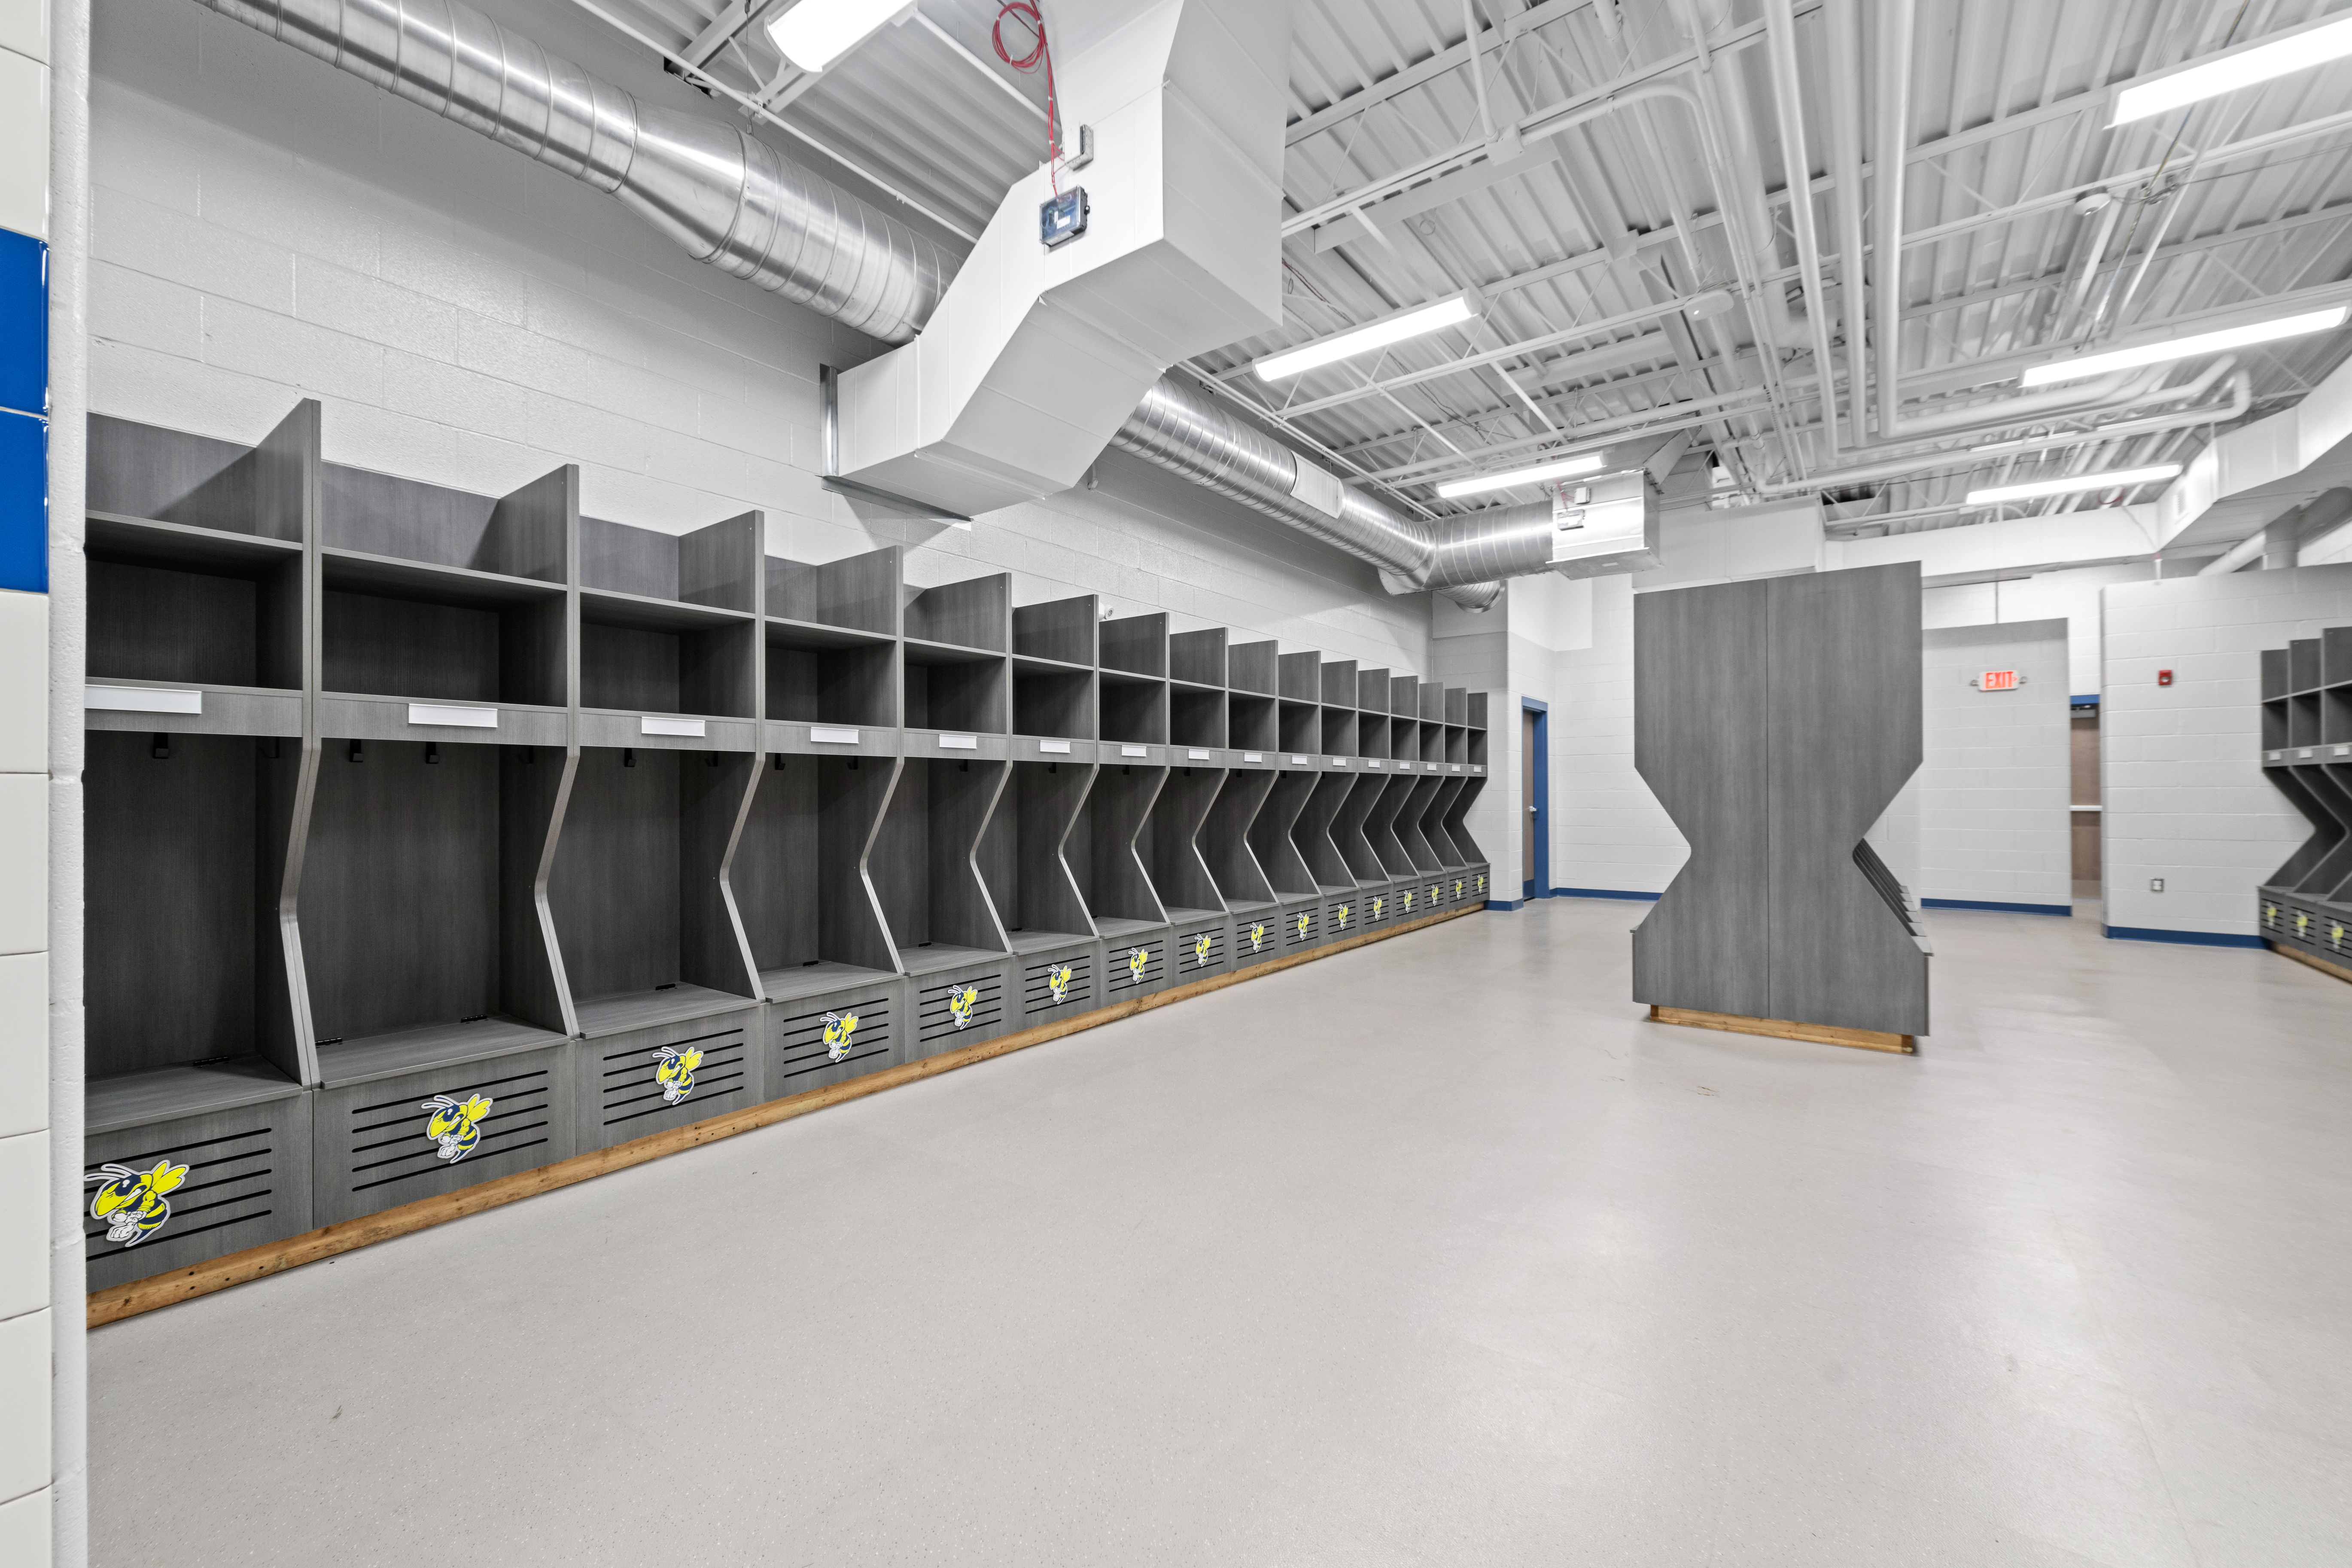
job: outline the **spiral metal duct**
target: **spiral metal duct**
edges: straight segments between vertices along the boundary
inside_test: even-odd
[[[847,193],[786,161],[764,142],[724,123],[647,105],[457,0],[199,0],[199,3],[615,196],[698,259],[887,342],[912,339],[940,300],[954,262],[941,247]]]
[[[732,126],[647,105],[457,0],[197,0],[206,6],[614,196],[697,258],[889,343],[915,338],[939,304],[955,264],[942,248]],[[1336,515],[1300,498],[1301,456],[1172,377],[1163,376],[1113,439],[1115,444],[1375,564],[1391,592],[1439,591],[1472,611],[1487,609],[1502,595],[1500,578],[1548,570],[1550,541],[1549,503],[1489,510],[1431,524],[1342,485]]]
[[[1336,516],[1300,498],[1300,455],[1212,402],[1209,395],[1171,376],[1162,376],[1113,439],[1113,444],[1273,517],[1378,566],[1392,592],[1435,590],[1472,610],[1487,609],[1502,594],[1501,578],[1549,570],[1552,536],[1549,503],[1499,509],[1433,523],[1406,515],[1352,488],[1344,489]]]

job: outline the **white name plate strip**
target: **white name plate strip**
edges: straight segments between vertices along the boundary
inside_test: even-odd
[[[1041,752],[1058,754],[1069,754],[1072,749],[1071,742],[1065,741],[1040,740],[1037,744]]]
[[[809,732],[811,742],[816,743],[856,744],[860,739],[860,731],[854,729],[822,727],[812,727]]]
[[[941,734],[938,738],[938,745],[942,749],[977,751],[977,735]]]
[[[1381,759],[1367,759],[1366,767],[1373,769],[1381,769],[1383,764]]]
[[[1256,752],[1244,752],[1243,760],[1246,763],[1262,763],[1264,759],[1264,753]]]
[[[409,703],[407,707],[407,722],[412,725],[448,726],[495,729],[499,728],[499,712],[498,709],[420,703]]]
[[[90,685],[86,687],[85,706],[87,710],[183,714],[202,714],[202,691]]]
[[[1148,756],[1148,747],[1139,745],[1122,745],[1121,753],[1123,757],[1139,758]]]
[[[1188,752],[1188,760],[1194,761],[1207,761],[1212,760],[1212,753],[1209,750],[1196,749],[1190,749]]]
[[[1328,759],[1331,765],[1337,767],[1346,767],[1349,765],[1349,759],[1342,757],[1332,757]]]
[[[1290,759],[1291,763],[1294,766],[1304,766],[1310,763],[1311,760],[1308,756],[1293,754]]]
[[[677,736],[700,738],[707,737],[706,721],[700,719],[647,715],[641,717],[641,733],[650,735]]]

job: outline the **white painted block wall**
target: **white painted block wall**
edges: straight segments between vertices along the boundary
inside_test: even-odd
[[[1923,636],[1923,763],[1916,780],[1919,850],[1915,894],[1924,900],[2033,904],[2063,910],[2071,909],[2069,629],[2064,619],[1927,630]],[[1986,691],[1969,684],[1986,670],[2013,669],[2024,679],[2016,691]]]
[[[321,399],[328,458],[495,495],[567,462],[579,462],[588,514],[677,531],[757,507],[770,514],[770,549],[796,559],[827,561],[893,542],[910,545],[908,577],[923,584],[1009,570],[1021,603],[1093,591],[1125,611],[1166,609],[1177,629],[1219,625],[1376,665],[1428,670],[1428,599],[1385,595],[1369,566],[1131,458],[1106,454],[1098,486],[988,514],[970,531],[885,516],[819,486],[816,369],[867,358],[879,345],[693,260],[607,197],[184,0],[120,0],[97,13],[94,67],[91,405],[95,411],[250,442],[305,395]],[[711,103],[618,47],[577,49],[583,63],[646,99],[719,118]],[[516,0],[489,9],[526,31],[572,14]]]
[[[2260,653],[2335,626],[2352,625],[2352,564],[2329,564],[2112,586],[2104,591],[2103,811],[2105,919],[2108,928],[2256,940],[2256,888],[2307,837],[2308,823],[2262,775],[2259,758]],[[2173,670],[2173,685],[2157,685],[2159,669]]]
[[[47,1006],[49,782],[48,775],[48,604],[45,593],[0,592],[0,1564],[47,1564],[51,1557],[54,1324],[50,1311],[52,1197]],[[0,227],[45,242],[49,237],[50,35],[47,0],[0,0]]]
[[[2154,563],[2142,562],[2041,574],[2035,576],[1927,588],[1923,593],[1923,626],[1933,628],[2062,619],[2069,623],[2069,661],[2065,678],[2068,694],[2097,694],[2100,690],[2099,595],[2104,589],[2116,584],[2155,580]]]

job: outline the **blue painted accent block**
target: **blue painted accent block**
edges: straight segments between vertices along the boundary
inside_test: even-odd
[[[1552,889],[1551,896],[1655,901],[1661,898],[1660,893],[1625,890],[1563,887]]]
[[[45,417],[47,411],[47,246],[27,237],[0,228],[0,407]]]
[[[2103,926],[2103,933],[2110,939],[2129,940],[2180,944],[2262,949],[2267,944],[2258,936],[2129,927]]]
[[[1925,898],[1920,900],[1924,908],[1969,910],[2027,913],[2071,918],[2073,911],[2072,905]]]
[[[1486,910],[1497,912],[1516,912],[1522,908],[1525,900],[1487,900],[1484,906]]]
[[[0,410],[0,589],[47,593],[47,421],[35,417]]]

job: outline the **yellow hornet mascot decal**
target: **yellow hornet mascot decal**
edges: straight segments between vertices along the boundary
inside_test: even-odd
[[[703,1060],[703,1052],[698,1048],[680,1049],[673,1045],[659,1047],[655,1072],[656,1081],[662,1086],[664,1102],[672,1105],[681,1102],[690,1095],[695,1086],[694,1071]]]
[[[1047,982],[1053,1004],[1059,1005],[1064,1001],[1072,978],[1072,967],[1066,963],[1053,967],[1047,974]]]
[[[1385,896],[1375,896],[1371,901],[1371,916],[1376,921],[1383,917],[1385,906]]]
[[[1402,911],[1410,913],[1413,906],[1415,893],[1409,889],[1401,893]]]
[[[1336,910],[1336,922],[1339,928],[1344,931],[1351,914],[1350,905],[1340,903]]]
[[[425,1135],[437,1143],[438,1157],[455,1163],[476,1151],[482,1138],[480,1123],[488,1116],[495,1100],[475,1093],[461,1103],[445,1093],[422,1103],[420,1108],[431,1112]]]
[[[975,984],[958,985],[949,994],[948,1004],[954,1027],[961,1030],[971,1022],[980,998],[979,987]]]
[[[1260,921],[1252,923],[1249,929],[1249,936],[1253,952],[1260,951],[1266,933],[1266,926],[1265,922]]]
[[[108,1224],[106,1240],[134,1247],[161,1229],[173,1213],[166,1195],[183,1184],[189,1171],[186,1165],[173,1165],[166,1156],[147,1172],[135,1171],[118,1163],[107,1163],[85,1178],[100,1184],[89,1209],[92,1218]]]
[[[1213,933],[1202,932],[1195,936],[1192,944],[1197,966],[1205,966],[1209,961],[1214,940]]]
[[[1150,957],[1148,948],[1137,947],[1130,950],[1127,963],[1132,984],[1139,984],[1144,978]]]
[[[824,1016],[824,1037],[829,1060],[837,1063],[850,1053],[852,1037],[860,1022],[859,1016],[854,1013],[845,1015],[829,1012]]]
[[[1454,895],[1456,900],[1460,899],[1464,891],[1465,882],[1458,878],[1454,884]]]
[[[1486,888],[1487,877],[1484,874],[1480,874],[1475,879],[1475,890],[1478,893],[1483,895]]]
[[[1296,922],[1297,940],[1305,940],[1311,926],[1312,917],[1311,912],[1302,912],[1297,917]]]

